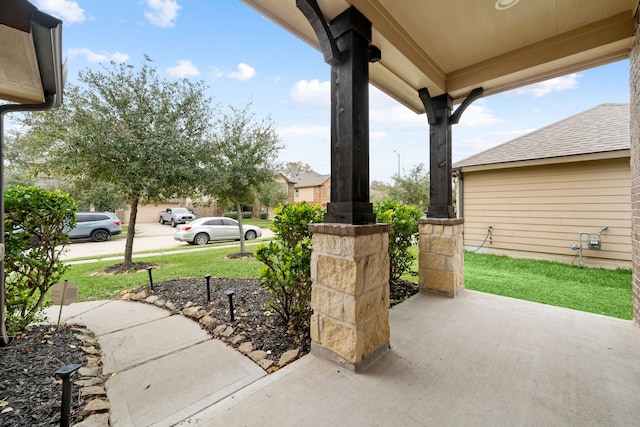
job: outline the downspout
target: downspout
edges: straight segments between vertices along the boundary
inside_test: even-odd
[[[9,337],[6,330],[5,317],[5,288],[4,265],[5,252],[4,239],[4,118],[5,114],[15,112],[42,111],[52,109],[56,104],[57,98],[56,94],[47,94],[45,102],[41,104],[8,104],[0,105],[0,347],[8,345],[13,339],[13,337]]]
[[[464,184],[463,175],[461,167],[452,169],[453,175],[457,178],[458,182],[458,189],[457,193],[458,205],[458,218],[464,218]]]

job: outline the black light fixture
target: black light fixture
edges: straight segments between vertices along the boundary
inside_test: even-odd
[[[11,342],[6,330],[4,307],[5,298],[4,291],[4,168],[2,160],[4,156],[4,115],[10,112],[33,111],[46,110],[59,106],[62,102],[65,77],[65,67],[62,60],[62,21],[40,11],[26,0],[1,0],[0,5],[0,100],[10,101],[0,106],[0,347]]]

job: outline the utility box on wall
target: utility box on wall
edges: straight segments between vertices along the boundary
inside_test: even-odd
[[[599,237],[589,237],[587,240],[587,248],[590,250],[601,250],[601,238]]]

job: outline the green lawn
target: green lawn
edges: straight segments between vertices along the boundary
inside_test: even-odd
[[[152,271],[154,283],[176,278],[193,277],[203,277],[203,286],[205,282],[204,276],[208,274],[214,277],[245,278],[256,277],[262,265],[259,261],[252,259],[225,259],[226,255],[238,252],[238,247],[231,248],[214,248],[201,251],[196,251],[144,258],[135,258],[134,262],[150,262],[156,265]],[[96,275],[96,273],[108,266],[118,263],[113,261],[70,265],[63,278],[72,281],[80,288],[79,301],[110,299],[117,298],[120,292],[138,287],[149,283],[148,271],[144,270],[136,273],[112,275]]]
[[[465,253],[465,265],[464,282],[467,289],[475,290],[505,296],[626,319],[632,319],[632,270],[624,269],[616,270],[583,268],[554,262],[517,259],[499,256],[471,253]]]
[[[557,306],[601,314],[626,319],[632,319],[631,286],[631,270],[590,269],[545,261],[514,259],[506,257],[472,253],[465,253],[465,287],[469,289]],[[238,253],[238,246],[227,248],[217,248],[136,259],[156,264],[153,273],[154,282],[183,277],[203,277],[208,274],[214,277],[256,277],[263,264],[253,259],[230,260],[224,258],[227,254]],[[148,283],[148,271],[143,271],[130,274],[105,276],[94,274],[105,267],[117,262],[105,262],[71,265],[64,278],[76,283],[80,288],[80,301],[116,298],[119,293]],[[417,282],[417,276],[407,273],[402,278]],[[417,271],[417,260],[412,270]],[[418,248],[411,248],[416,253]]]

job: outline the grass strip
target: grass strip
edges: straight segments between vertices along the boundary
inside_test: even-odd
[[[465,287],[468,289],[594,313],[625,319],[631,319],[633,315],[632,308],[632,274],[630,269],[620,269],[616,270],[585,268],[555,262],[512,258],[501,256],[471,253],[465,253],[464,278]]]

